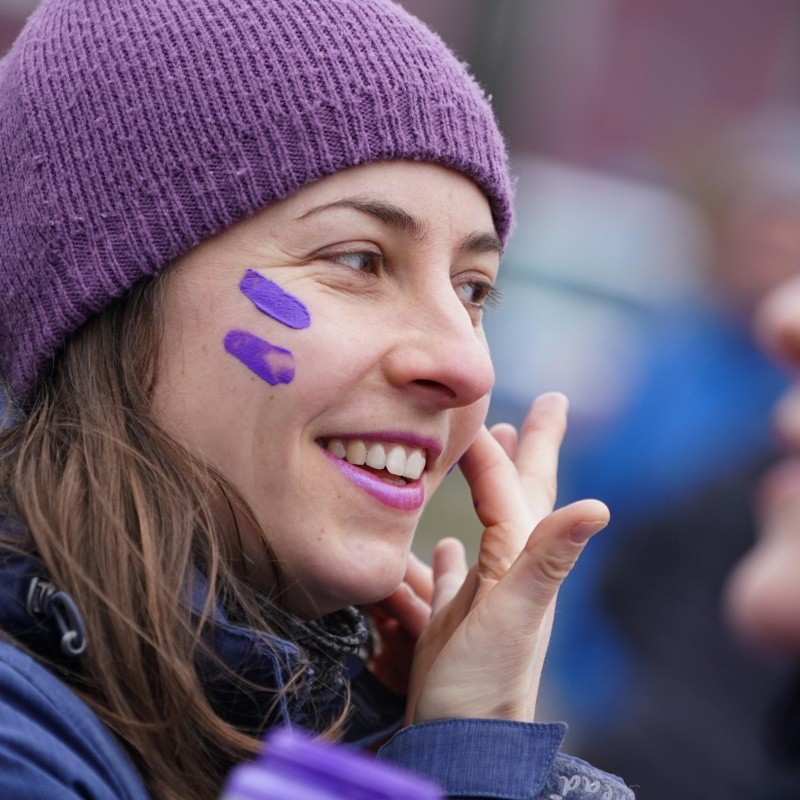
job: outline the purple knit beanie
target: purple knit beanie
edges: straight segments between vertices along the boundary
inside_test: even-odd
[[[512,195],[504,144],[483,91],[434,33],[389,0],[44,0],[0,65],[0,375],[24,404],[69,335],[145,276],[152,275],[205,238],[299,188],[343,168],[377,160],[406,159],[435,162],[454,168],[472,178],[488,197],[500,237],[506,241],[512,221]]]

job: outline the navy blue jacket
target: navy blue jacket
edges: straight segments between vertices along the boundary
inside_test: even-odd
[[[11,642],[0,640],[0,797],[51,800],[152,800],[141,779],[116,737],[71,689],[39,661]],[[468,719],[422,723],[398,730],[377,756],[436,781],[450,797],[489,797],[513,800],[627,800],[634,796],[619,779],[599,771],[584,762],[558,752],[567,728],[562,724],[534,724]],[[35,563],[14,557],[0,564],[0,628],[19,638],[35,653],[55,654],[63,637],[71,635],[69,614],[34,620],[30,614],[29,589],[35,574]],[[300,655],[294,644],[231,624],[218,608],[214,642],[225,662],[261,680],[270,675],[277,687],[296,668]],[[355,716],[347,738],[355,745],[365,745],[386,737],[399,727],[403,702],[384,690],[359,663],[349,665]],[[282,705],[274,722],[293,725],[303,722],[290,704]]]

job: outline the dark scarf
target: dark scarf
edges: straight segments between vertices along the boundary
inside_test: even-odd
[[[331,721],[324,718],[343,709],[348,693],[348,679],[346,665],[348,657],[362,655],[370,649],[372,636],[363,613],[354,607],[348,607],[315,620],[307,622],[285,614],[280,621],[280,633],[289,641],[297,645],[310,664],[312,672],[309,676],[308,698],[303,714],[324,724]]]
[[[295,723],[312,730],[322,731],[340,716],[347,702],[352,667],[371,652],[372,636],[364,615],[354,607],[348,607],[312,621],[303,620],[288,612],[265,594],[257,597],[273,632],[267,634],[251,629],[238,609],[223,601],[226,620],[222,625],[218,619],[211,628],[209,644],[227,666],[222,672],[206,661],[201,668],[210,698],[221,715],[241,729],[256,735],[287,717]],[[286,683],[291,678],[291,687]]]

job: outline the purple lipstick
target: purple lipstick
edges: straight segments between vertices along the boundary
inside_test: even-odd
[[[388,507],[403,511],[415,511],[423,505],[425,497],[423,480],[419,479],[409,482],[404,485],[389,483],[377,475],[361,467],[354,465],[324,449],[325,454],[336,469],[351,482]]]

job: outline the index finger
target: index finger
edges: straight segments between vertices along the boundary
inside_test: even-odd
[[[566,431],[568,404],[566,396],[557,392],[549,392],[536,398],[522,426],[516,451],[515,465],[526,501],[533,517],[534,524],[552,511],[556,501],[559,452]]]
[[[516,469],[500,443],[483,427],[458,464],[471,491],[476,513],[484,528],[480,546],[478,561],[483,574],[496,580],[500,578],[515,560],[526,541],[532,527],[529,510],[519,482]]]

